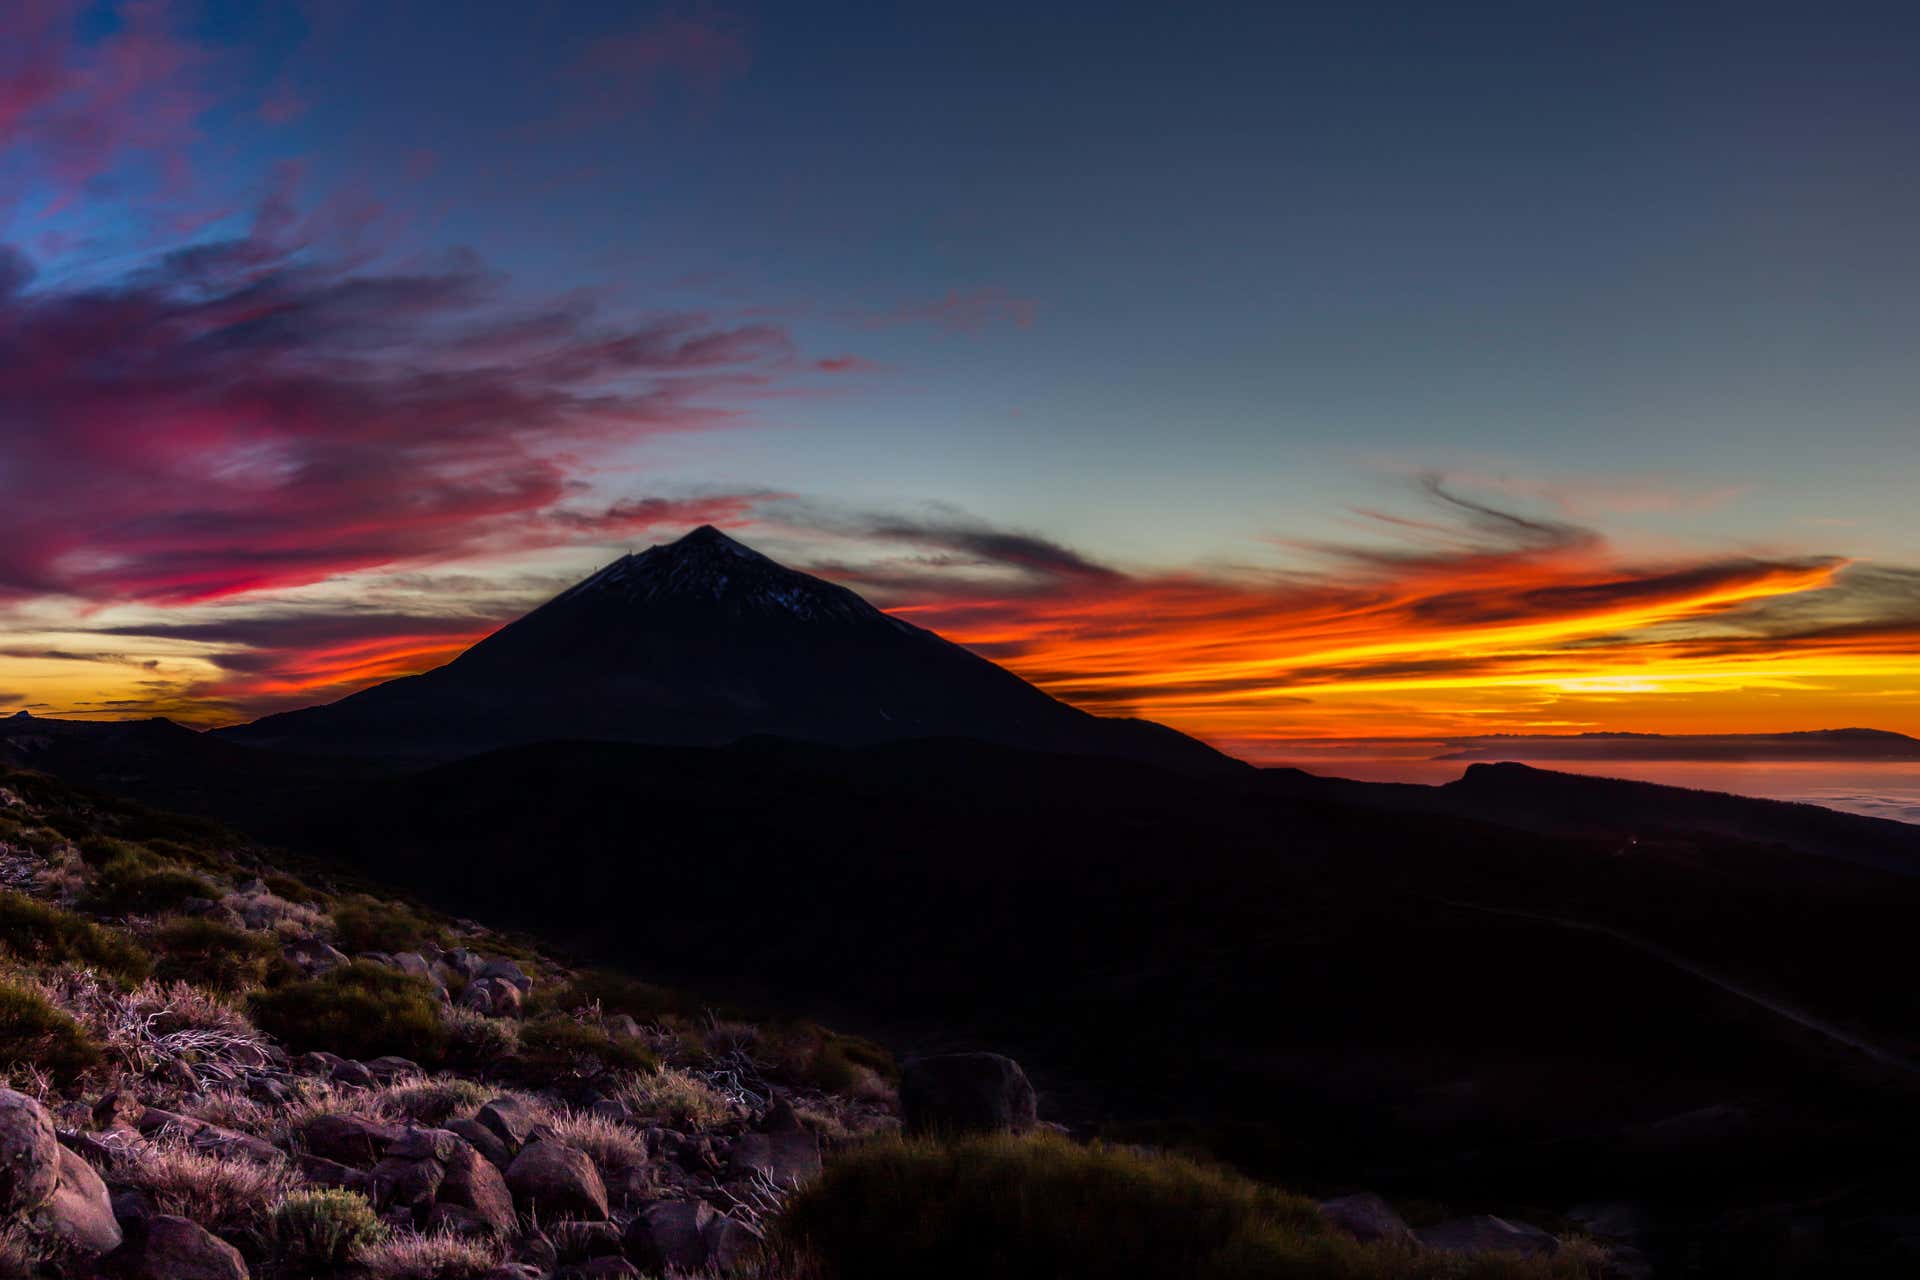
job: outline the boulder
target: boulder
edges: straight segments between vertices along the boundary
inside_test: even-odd
[[[236,1249],[189,1220],[171,1215],[154,1215],[130,1232],[124,1245],[109,1259],[113,1269],[128,1280],[249,1280],[246,1264]]]
[[[724,1214],[716,1214],[703,1231],[707,1252],[707,1268],[722,1274],[729,1273],[754,1257],[759,1251],[763,1242],[763,1236],[747,1224]]]
[[[450,1120],[445,1127],[460,1137],[498,1169],[502,1171],[511,1163],[511,1153],[506,1144],[494,1130],[474,1119]]]
[[[820,1141],[816,1135],[804,1132],[745,1133],[734,1141],[730,1156],[730,1169],[735,1176],[745,1176],[756,1172],[764,1174],[782,1186],[797,1185],[818,1176],[822,1168]]]
[[[501,1170],[471,1145],[462,1140],[444,1160],[445,1178],[439,1189],[439,1201],[473,1211],[495,1231],[503,1234],[512,1230],[516,1222],[513,1198]]]
[[[92,1117],[95,1127],[104,1131],[123,1131],[136,1130],[145,1107],[130,1093],[123,1090],[114,1090],[104,1093],[93,1109]]]
[[[422,1067],[411,1060],[396,1056],[383,1056],[366,1061],[364,1065],[378,1082],[389,1083],[402,1077],[423,1075]]]
[[[352,1166],[365,1168],[384,1157],[392,1145],[404,1138],[405,1130],[402,1126],[382,1123],[351,1115],[329,1114],[316,1117],[307,1123],[303,1131],[307,1147],[311,1153]]]
[[[990,1053],[960,1053],[926,1057],[908,1062],[903,1069],[900,1091],[904,1127],[908,1133],[1023,1132],[1037,1124],[1037,1094],[1023,1070],[1012,1058]]]
[[[309,1153],[298,1156],[297,1165],[304,1181],[315,1185],[345,1189],[366,1194],[369,1189],[369,1178],[367,1173],[330,1159]]]
[[[323,940],[316,938],[294,940],[283,949],[284,956],[309,977],[349,963],[348,956]]]
[[[1512,1222],[1492,1215],[1453,1219],[1415,1233],[1418,1242],[1429,1249],[1446,1252],[1475,1254],[1501,1252],[1532,1256],[1551,1256],[1559,1251],[1560,1243],[1554,1235],[1528,1224]]]
[[[1411,1241],[1414,1233],[1397,1212],[1379,1196],[1369,1192],[1360,1192],[1320,1202],[1321,1212],[1333,1226],[1363,1242],[1384,1240]]]
[[[609,1215],[606,1189],[591,1159],[585,1153],[553,1141],[534,1141],[519,1152],[505,1175],[516,1204],[548,1221],[566,1217],[603,1221]]]
[[[216,1154],[244,1158],[260,1164],[278,1164],[285,1159],[284,1153],[265,1140],[188,1116],[149,1106],[143,1110],[138,1121],[138,1127],[143,1136],[153,1137],[163,1132],[181,1137],[195,1150]]]
[[[0,1217],[12,1217],[36,1209],[52,1196],[60,1180],[60,1147],[51,1115],[39,1102],[12,1090],[0,1089]]]
[[[435,1159],[389,1157],[378,1162],[369,1173],[370,1200],[379,1208],[407,1208],[421,1216],[433,1204],[445,1176],[445,1168]]]
[[[496,958],[486,962],[479,970],[476,977],[480,979],[501,979],[524,993],[531,990],[533,982],[514,961],[504,958]]]
[[[624,1241],[627,1256],[648,1273],[663,1273],[673,1270],[691,1272],[706,1267],[709,1250],[706,1232],[721,1215],[703,1200],[659,1202],[634,1218],[626,1230]]]
[[[117,1222],[106,1186],[91,1166],[74,1152],[63,1147],[58,1150],[58,1177],[51,1197],[25,1216],[35,1227],[82,1253],[99,1254],[109,1253],[122,1245],[122,1232]]]
[[[511,1153],[516,1153],[528,1140],[539,1119],[527,1104],[512,1096],[503,1096],[489,1101],[476,1112],[474,1119],[494,1133]]]

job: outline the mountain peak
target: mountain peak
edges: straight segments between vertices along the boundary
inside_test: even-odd
[[[563,593],[554,603],[612,598],[630,604],[674,604],[716,607],[731,615],[771,614],[811,621],[874,622],[902,626],[847,589],[784,566],[710,525],[701,525],[678,539],[622,558]]]

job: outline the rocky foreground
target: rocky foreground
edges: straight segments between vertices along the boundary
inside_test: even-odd
[[[1632,1273],[1633,1256],[1491,1217],[1457,1219],[1414,1233],[1385,1202],[1360,1193],[1319,1205],[1156,1153],[1081,1145],[1041,1122],[1032,1085],[1014,1062],[993,1054],[943,1055],[896,1066],[884,1049],[806,1022],[749,1020],[622,976],[572,968],[534,947],[367,892],[321,870],[296,874],[223,832],[13,772],[0,785],[0,1157],[0,1274],[171,1280],[352,1276],[374,1280],[725,1275],[777,1278],[1108,1275],[1114,1253],[1137,1275],[1588,1276]]]

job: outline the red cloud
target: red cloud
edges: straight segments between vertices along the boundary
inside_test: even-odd
[[[469,254],[415,270],[381,272],[325,262],[310,247],[279,238],[293,220],[272,201],[248,239],[181,249],[102,287],[34,289],[24,257],[0,246],[0,403],[6,404],[8,448],[0,479],[0,594],[66,593],[93,600],[189,601],[307,583],[350,570],[581,535],[564,517],[595,454],[655,434],[725,425],[792,362],[785,332],[764,324],[732,326],[687,313],[616,326],[580,304],[525,308],[502,303],[500,283]]]

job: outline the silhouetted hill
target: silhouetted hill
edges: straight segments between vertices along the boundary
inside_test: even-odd
[[[1098,717],[1060,702],[982,657],[880,611],[845,588],[786,568],[706,526],[673,543],[624,558],[481,642],[444,667],[370,688],[331,705],[277,715],[218,734],[234,743],[301,752],[444,760],[499,746],[568,739],[714,746],[761,733],[844,745],[934,736],[961,737],[1037,749],[1149,760],[1184,769],[1237,770],[1247,767],[1175,731],[1148,722]]]

